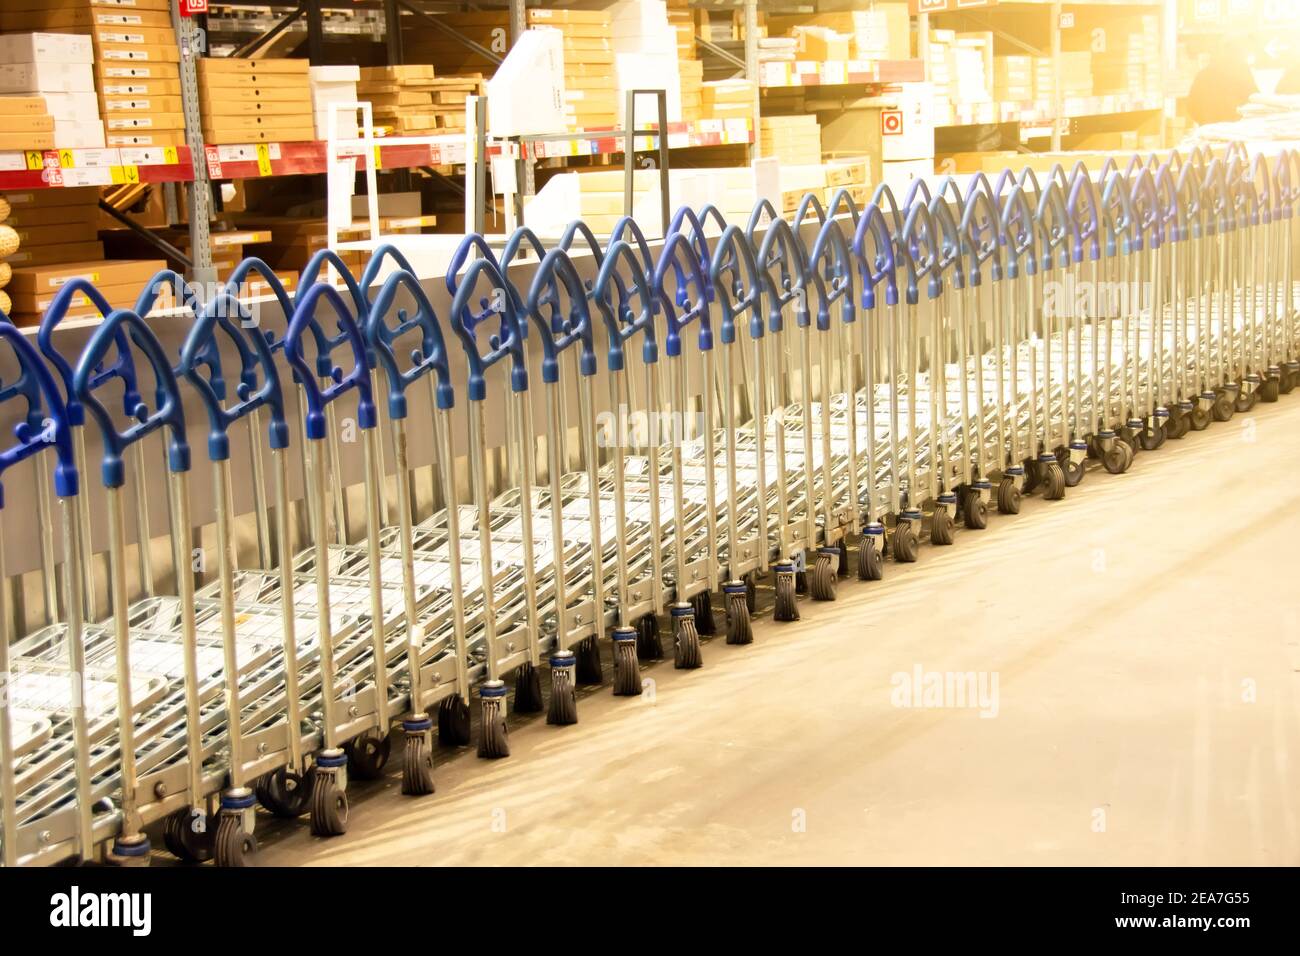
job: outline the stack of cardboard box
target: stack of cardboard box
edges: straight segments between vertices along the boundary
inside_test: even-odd
[[[19,326],[33,326],[39,324],[45,312],[63,287],[76,278],[83,278],[92,283],[111,308],[131,308],[156,273],[166,267],[164,260],[104,260],[100,259],[15,268],[7,291],[12,301],[11,319]],[[64,316],[68,318],[95,318],[101,314],[98,306],[86,295],[78,293],[73,295]],[[174,301],[170,287],[163,287],[155,299],[154,310],[170,308]]]
[[[478,74],[437,77],[433,66],[428,64],[412,64],[401,66],[362,68],[357,91],[358,99],[372,103],[375,124],[399,136],[426,136],[463,131],[465,127],[465,103],[468,96],[482,91],[482,77]]]
[[[800,59],[849,60],[877,61],[908,59],[911,54],[910,22],[907,0],[876,0],[869,9],[787,15],[765,17],[770,36],[792,36],[799,32],[810,30],[832,33],[844,38],[845,46],[836,46],[833,56],[801,55]]]
[[[308,141],[316,138],[307,60],[282,59],[204,58],[199,60],[198,81],[205,142],[211,144]]]
[[[48,114],[46,100],[40,96],[0,95],[0,149],[12,150],[29,149],[54,149],[54,118]]]
[[[269,242],[272,238],[270,230],[254,230],[223,228],[214,223],[210,236],[210,245],[214,267],[220,280],[224,280],[244,258],[244,250],[247,245]],[[139,257],[154,254],[156,249],[133,232],[118,229],[104,234],[106,248],[113,257]],[[188,229],[183,227],[164,227],[151,230],[184,253],[190,255],[191,241]],[[168,266],[183,273],[183,262],[171,261]]]
[[[333,111],[336,115],[336,133],[341,138],[349,138],[358,136],[358,118],[355,110],[334,109],[333,104],[349,104],[358,102],[357,88],[360,77],[359,67],[353,65],[336,66],[312,66],[309,70],[309,82],[311,91],[316,138],[323,140],[328,136],[329,112]]]
[[[677,36],[677,51],[679,61],[698,60],[695,18],[688,0],[667,0],[667,17]]]
[[[710,81],[704,82],[701,89],[703,110],[705,118],[724,119],[739,118],[753,120],[755,97],[755,85],[747,80],[731,79],[733,80]]]
[[[0,30],[48,30],[89,35],[91,41],[94,84],[107,133],[104,142],[95,143],[94,118],[78,121],[82,128],[74,137],[57,130],[58,147],[92,146],[129,147],[176,146],[185,143],[179,83],[179,46],[171,23],[170,0],[6,0],[0,13]],[[81,94],[88,91],[79,87],[64,92]],[[88,118],[78,97],[79,115]],[[56,128],[63,122],[56,113]]]
[[[7,258],[12,268],[60,263],[69,261],[102,259],[105,251],[97,236],[98,196],[94,187],[10,191],[4,195],[11,210],[7,222],[16,232],[19,248]]]
[[[17,95],[0,106],[0,139],[6,149],[101,148],[105,145],[104,126],[94,88],[93,70],[94,52],[90,38],[76,33],[22,33],[0,35],[0,93]]]
[[[1003,103],[1023,104],[1034,100],[1034,71],[1033,58],[1025,55],[1008,55],[994,57],[993,82],[994,98]]]
[[[679,54],[678,64],[680,83],[681,108],[683,121],[694,122],[703,118],[703,62],[697,59],[682,59]]]
[[[1092,70],[1092,54],[1088,51],[1063,51],[1060,55],[1061,85],[1061,95],[1063,99],[1091,96],[1094,92]],[[1054,66],[1051,57],[1035,57],[1034,62],[1034,74],[1035,100],[1050,102],[1054,99]]]
[[[762,156],[774,156],[783,164],[805,165],[821,163],[821,131],[816,115],[796,115],[792,116],[762,116],[760,123],[760,151]]]
[[[607,10],[620,100],[618,114],[621,124],[627,90],[664,88],[668,120],[673,123],[682,119],[677,30],[669,22],[665,0],[616,0]],[[651,109],[652,105],[637,103],[638,112]]]

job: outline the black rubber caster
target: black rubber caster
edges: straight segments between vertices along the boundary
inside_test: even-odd
[[[1236,411],[1242,413],[1247,413],[1254,409],[1259,401],[1261,391],[1257,388],[1248,394],[1243,391],[1238,393],[1234,405]]]
[[[471,741],[471,719],[470,708],[466,700],[460,694],[455,694],[442,700],[438,706],[437,716],[439,745],[450,747],[467,746]]]
[[[391,735],[387,734],[380,736],[374,733],[368,733],[353,739],[344,748],[348,759],[349,773],[359,779],[374,780],[381,777],[391,754]]]
[[[809,577],[810,596],[816,601],[833,601],[836,597],[838,555],[835,548],[822,548],[817,553]]]
[[[937,546],[949,546],[953,544],[955,523],[952,515],[946,506],[938,506],[932,514],[930,530],[930,543]]]
[[[711,603],[711,594],[706,591],[698,594],[692,600],[692,604],[695,614],[695,625],[699,634],[703,636],[713,636],[717,630]]]
[[[244,831],[241,818],[238,814],[221,813],[214,842],[214,861],[216,865],[225,868],[242,868],[256,865],[258,853],[258,843],[253,835]]]
[[[1007,476],[1002,478],[999,484],[997,495],[997,505],[1000,513],[1006,515],[1017,515],[1020,511],[1022,495],[1016,485],[1015,476]]]
[[[1116,439],[1109,449],[1104,452],[1102,460],[1104,468],[1111,474],[1116,475],[1125,473],[1133,462],[1132,447],[1126,442]]]
[[[965,527],[971,530],[983,530],[987,528],[988,514],[988,507],[979,489],[972,488],[968,491],[963,509],[963,515]]]
[[[481,718],[477,751],[478,757],[486,759],[498,759],[508,757],[510,753],[506,720],[506,686],[501,680],[489,680],[483,684],[480,690]]]
[[[693,609],[689,603],[675,605],[671,610],[671,618],[673,623],[675,644],[674,667],[678,669],[695,669],[702,666],[702,659],[700,642],[694,619]]]
[[[644,661],[661,660],[664,656],[664,649],[656,616],[652,613],[645,615],[638,620],[636,624],[638,636],[637,647],[638,657]]]
[[[1154,426],[1148,423],[1144,424],[1143,428],[1136,438],[1144,451],[1154,451],[1163,446],[1167,436],[1166,425],[1158,421]]]
[[[1228,390],[1224,390],[1218,394],[1212,408],[1212,416],[1215,421],[1224,422],[1231,420],[1236,410],[1235,392]]]
[[[780,622],[788,622],[800,620],[800,616],[797,605],[795,578],[795,574],[792,563],[787,562],[777,563],[774,572],[775,603],[773,613],[773,620]]]
[[[1211,410],[1204,407],[1198,402],[1189,413],[1187,417],[1190,430],[1199,432],[1207,429],[1211,423],[1212,417]]]
[[[576,666],[576,677],[578,685],[587,686],[600,686],[603,682],[603,674],[600,650],[597,638],[593,635],[579,642],[576,652],[577,661]]]
[[[433,725],[431,720],[426,717],[422,720],[404,721],[405,742],[403,757],[402,794],[409,796],[424,796],[434,793],[433,761],[431,749],[429,745],[429,736]]]
[[[1042,466],[1044,491],[1042,496],[1046,500],[1061,500],[1065,497],[1066,483],[1064,470],[1057,461],[1053,460]]]
[[[516,672],[514,709],[520,713],[539,713],[544,709],[545,704],[542,692],[540,670],[531,663],[525,663]]]
[[[616,627],[612,634],[614,669],[613,694],[617,696],[639,696],[642,692],[641,672],[636,652],[637,632],[633,627]]]
[[[747,601],[748,588],[744,582],[732,582],[724,585],[725,608],[727,615],[727,625],[726,644],[739,645],[752,643],[753,635],[750,612]]]
[[[214,836],[212,829],[218,822],[203,811],[186,807],[171,814],[165,819],[163,829],[163,840],[165,848],[180,861],[193,864],[202,863],[212,859],[214,851]]]
[[[865,533],[859,538],[857,569],[858,579],[864,581],[874,581],[883,579],[883,562],[880,545],[883,540],[883,530],[875,525],[872,530]]]
[[[315,784],[312,789],[310,812],[311,831],[314,836],[339,836],[346,832],[348,820],[348,801],[345,793],[338,784],[335,771],[347,761],[345,755],[326,752],[319,757]]]
[[[576,694],[576,659],[574,653],[567,649],[555,651],[550,657],[551,677],[551,694],[546,721],[550,725],[562,726],[574,724],[578,721]]]
[[[1276,403],[1281,393],[1281,383],[1279,377],[1270,376],[1260,386],[1259,391],[1260,401],[1267,403]]]
[[[284,819],[295,819],[308,811],[315,774],[314,767],[309,768],[302,776],[283,767],[262,778],[255,788],[255,795],[263,807],[274,816]]]
[[[911,520],[903,519],[897,522],[894,528],[891,552],[896,563],[914,563],[918,557],[918,539]]]

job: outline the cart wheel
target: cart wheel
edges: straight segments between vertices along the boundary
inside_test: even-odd
[[[471,742],[471,720],[470,709],[464,698],[458,694],[454,694],[442,700],[438,708],[438,740],[440,745],[449,747],[466,746]]]
[[[999,484],[997,496],[998,509],[1001,514],[1008,515],[1015,515],[1019,513],[1021,504],[1021,493],[1016,487],[1014,476],[1003,477]]]
[[[1021,494],[1031,494],[1038,487],[1042,480],[1041,470],[1037,461],[1032,459],[1026,459],[1023,463],[1024,473],[1024,477],[1021,488]]]
[[[241,818],[238,814],[222,813],[214,841],[214,859],[217,866],[225,868],[242,868],[256,865],[259,847],[255,836],[244,831]]]
[[[1103,456],[1100,447],[1100,442],[1097,436],[1094,434],[1087,436],[1085,442],[1087,446],[1087,456],[1089,459],[1098,460]]]
[[[360,779],[369,780],[379,779],[382,775],[391,753],[391,735],[387,734],[382,736],[372,733],[366,733],[352,740],[344,748],[347,755],[350,773]]]
[[[744,576],[744,582],[746,586],[746,605],[748,610],[751,615],[755,613],[757,609],[757,586],[755,572],[751,572]]]
[[[642,661],[661,660],[664,656],[664,650],[655,614],[645,614],[636,624],[638,634],[637,649],[638,656]]]
[[[973,530],[983,530],[987,528],[987,518],[988,512],[987,505],[977,490],[970,490],[967,495],[963,511],[964,524],[966,528]]]
[[[504,682],[497,680],[486,681],[480,690],[481,716],[477,753],[480,758],[497,759],[508,757],[510,753],[507,731],[505,710],[506,698],[506,688]]]
[[[520,713],[540,713],[545,707],[541,685],[541,677],[539,669],[530,662],[521,666],[516,673],[514,710]]]
[[[576,697],[576,686],[574,677],[575,659],[573,652],[566,649],[554,653],[550,660],[552,680],[552,687],[547,719],[549,725],[564,726],[576,723],[578,719]]]
[[[120,867],[143,868],[151,865],[151,845],[149,839],[143,833],[130,839],[117,838],[114,842],[110,850],[105,856],[105,861],[109,866]]]
[[[348,818],[348,801],[345,793],[339,786],[333,773],[319,772],[312,792],[311,807],[311,833],[316,836],[338,836],[346,833]]]
[[[631,627],[614,628],[613,635],[614,678],[613,695],[618,696],[639,696],[642,692],[641,674],[636,652],[637,631]]]
[[[892,549],[894,560],[899,563],[911,563],[917,561],[918,549],[918,541],[910,521],[905,520],[896,524],[892,541]]]
[[[1188,418],[1186,414],[1176,412],[1172,412],[1165,424],[1165,429],[1166,437],[1171,440],[1181,440],[1187,433],[1189,429]]]
[[[881,553],[875,542],[877,536],[864,534],[859,538],[858,553],[858,579],[864,581],[874,581],[883,579],[883,563]]]
[[[1279,390],[1280,394],[1289,394],[1293,391],[1296,384],[1296,373],[1284,371],[1279,380]]]
[[[1165,442],[1167,435],[1166,425],[1162,424],[1151,425],[1147,424],[1138,435],[1138,441],[1143,451],[1154,451],[1159,449]]]
[[[838,558],[836,564],[836,575],[839,577],[847,577],[850,572],[850,563],[848,555],[848,550],[844,540],[842,540],[838,549]]]
[[[1260,397],[1260,390],[1256,389],[1248,394],[1244,392],[1239,392],[1236,398],[1234,407],[1237,412],[1246,413],[1252,410],[1258,402]]]
[[[808,592],[808,575],[806,571],[799,571],[795,573],[795,590],[797,595],[806,595]]]
[[[695,669],[702,666],[702,659],[699,638],[695,625],[693,611],[689,603],[683,603],[673,607],[672,612],[675,646],[674,665],[675,669]]]
[[[1112,445],[1103,455],[1103,465],[1110,474],[1116,475],[1124,473],[1132,464],[1131,447],[1125,442],[1117,440]]]
[[[1227,422],[1232,418],[1236,410],[1236,405],[1232,391],[1224,391],[1219,393],[1213,405],[1212,412],[1214,420],[1220,422]]]
[[[692,601],[695,617],[697,632],[702,635],[709,636],[715,635],[717,630],[709,592],[705,591],[697,595]]]
[[[1187,416],[1189,426],[1191,430],[1199,432],[1205,430],[1209,425],[1211,421],[1211,412],[1198,403]]]
[[[1280,378],[1269,376],[1262,384],[1259,390],[1260,400],[1266,403],[1274,403],[1278,401],[1281,391],[1281,387]]]
[[[949,546],[953,544],[954,539],[953,535],[955,522],[952,516],[946,508],[936,508],[932,515],[930,533],[931,544],[938,546]]]
[[[1061,500],[1065,497],[1066,487],[1065,472],[1057,462],[1047,464],[1044,471],[1045,479],[1045,485],[1043,497],[1047,500]]]
[[[753,640],[750,612],[747,601],[748,588],[745,582],[735,582],[724,585],[724,591],[727,615],[727,630],[726,643],[733,645],[751,644]]]
[[[819,601],[835,601],[837,580],[836,567],[838,560],[829,550],[818,550],[810,576],[810,588],[812,599]]]
[[[580,641],[577,647],[576,676],[577,684],[585,686],[600,686],[603,682],[602,665],[599,645],[596,637],[592,636]]]
[[[774,577],[775,589],[775,604],[773,612],[773,620],[781,622],[788,622],[800,620],[800,615],[797,606],[795,579],[795,574],[792,564],[785,563],[776,565]]]
[[[264,808],[274,816],[284,819],[295,819],[305,813],[308,809],[315,778],[314,768],[309,768],[305,774],[299,774],[282,767],[262,778],[255,789],[255,795]]]
[[[425,796],[433,793],[435,789],[432,754],[428,742],[428,733],[433,723],[426,718],[422,721],[409,721],[405,723],[406,734],[403,761],[402,794],[409,796]]]
[[[164,822],[163,831],[163,840],[166,850],[179,860],[186,863],[201,863],[211,858],[211,843],[207,830],[208,819],[205,813],[186,807],[169,815]]]

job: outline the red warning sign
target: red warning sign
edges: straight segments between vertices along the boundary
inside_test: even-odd
[[[903,134],[903,112],[900,110],[882,110],[881,115],[881,134],[884,136],[899,136]]]

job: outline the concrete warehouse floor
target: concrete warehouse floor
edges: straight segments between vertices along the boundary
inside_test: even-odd
[[[558,730],[531,716],[511,729],[512,758],[490,764],[466,752],[437,752],[436,794],[422,799],[401,797],[399,747],[382,782],[353,782],[350,831],[340,839],[313,839],[306,824],[268,821],[259,831],[265,864],[1300,864],[1300,634],[1294,553],[1300,538],[1300,395],[1139,456],[1129,475],[1114,477],[1095,466],[1062,503],[1029,498],[1020,517],[991,516],[986,532],[962,531],[951,549],[923,546],[917,565],[886,564],[884,582],[841,581],[837,603],[801,602],[802,622],[782,626],[760,616],[753,646],[727,647],[721,635],[705,644],[703,670],[676,672],[669,661],[643,670],[654,691],[638,699],[612,698],[608,684],[580,698],[580,725]],[[974,671],[997,677],[996,716],[985,719],[976,708],[895,707],[893,675],[927,672]]]

